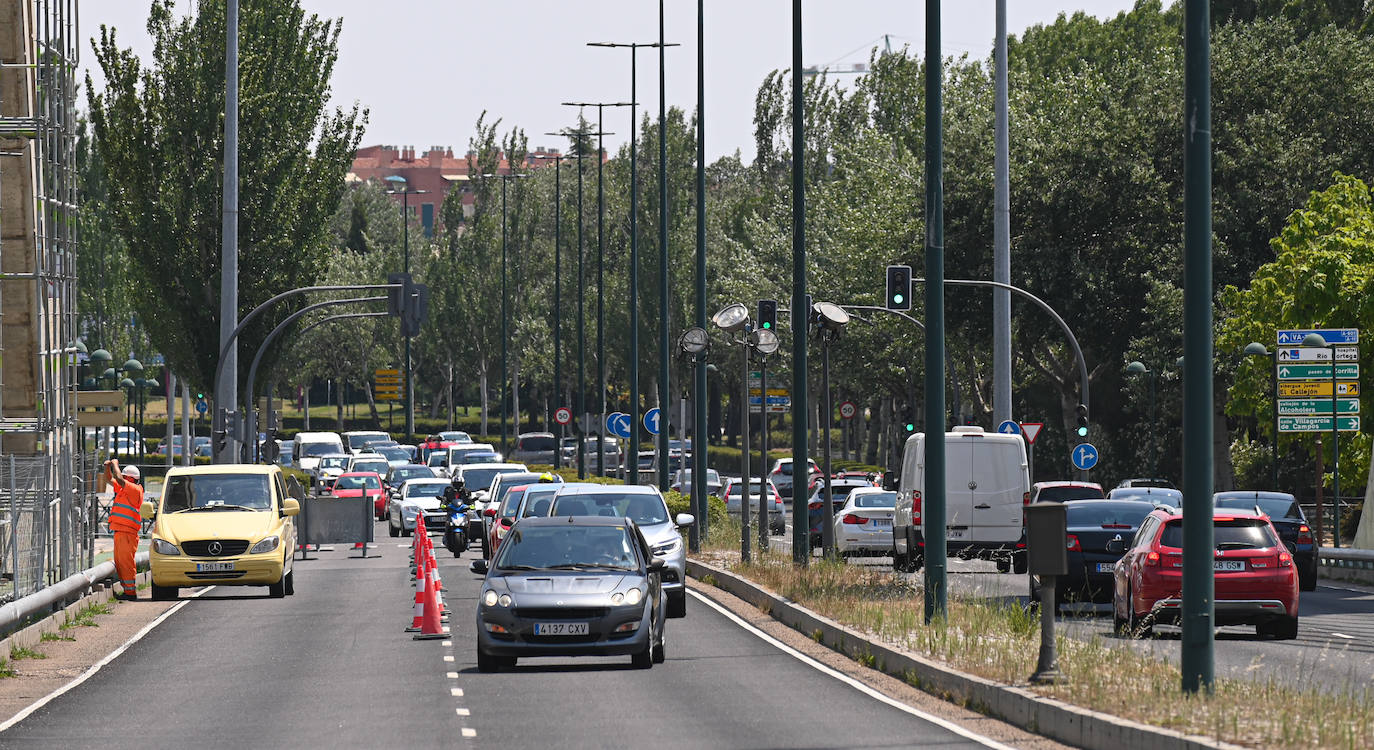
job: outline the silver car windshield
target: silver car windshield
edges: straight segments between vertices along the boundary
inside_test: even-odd
[[[555,499],[550,516],[566,516],[583,515],[617,517],[628,517],[640,526],[648,526],[667,522],[668,518],[665,504],[657,495],[634,493],[608,492],[596,492],[563,496]]]
[[[496,568],[510,570],[574,570],[603,569],[627,571],[638,570],[638,564],[630,538],[624,526],[586,526],[574,524],[559,524],[548,526],[516,526],[501,545],[496,562]]]

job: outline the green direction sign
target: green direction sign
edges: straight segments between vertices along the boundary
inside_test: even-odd
[[[1332,416],[1279,416],[1279,432],[1330,432],[1332,428]],[[1340,420],[1339,431],[1351,432],[1360,431],[1360,416],[1341,416]]]
[[[1280,399],[1279,404],[1279,415],[1307,415],[1330,414],[1332,410],[1332,401],[1328,399]],[[1356,398],[1338,398],[1337,400],[1340,414],[1358,414],[1360,410],[1360,400]]]
[[[1277,372],[1279,380],[1291,380],[1331,378],[1331,368],[1329,364],[1302,363],[1277,365]],[[1355,363],[1344,364],[1338,362],[1337,369],[1337,379],[1357,379],[1359,375],[1359,365]]]

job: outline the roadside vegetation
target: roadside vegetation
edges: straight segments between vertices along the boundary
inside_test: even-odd
[[[701,556],[807,608],[886,643],[948,664],[957,670],[1023,688],[1080,706],[1144,723],[1240,744],[1268,748],[1374,748],[1374,695],[1367,684],[1316,685],[1301,676],[1258,669],[1252,679],[1217,678],[1213,695],[1188,695],[1181,692],[1178,668],[1165,660],[1138,653],[1125,642],[1106,634],[1082,640],[1059,635],[1057,644],[1062,683],[1048,686],[1028,686],[1027,677],[1035,671],[1039,643],[1038,614],[1019,603],[950,595],[947,620],[923,624],[923,586],[886,572],[817,558],[804,570],[792,566],[790,547],[772,550],[748,564],[739,563],[739,524],[727,522],[712,529]],[[884,668],[872,654],[854,657],[866,666]],[[919,688],[919,680],[909,674],[902,677]]]

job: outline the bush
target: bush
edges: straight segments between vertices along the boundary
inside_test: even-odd
[[[663,494],[671,516],[675,517],[679,514],[684,513],[695,515],[689,495],[671,490]],[[728,517],[724,501],[712,495],[708,500],[708,526],[713,527],[726,521]]]

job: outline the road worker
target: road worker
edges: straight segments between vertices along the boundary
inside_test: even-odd
[[[113,558],[120,587],[114,598],[126,600],[137,600],[135,555],[142,526],[141,509],[145,494],[139,483],[140,475],[139,469],[132,465],[121,468],[116,458],[105,462],[108,483],[114,487],[115,491],[109,514],[109,526],[114,538],[114,549]]]

